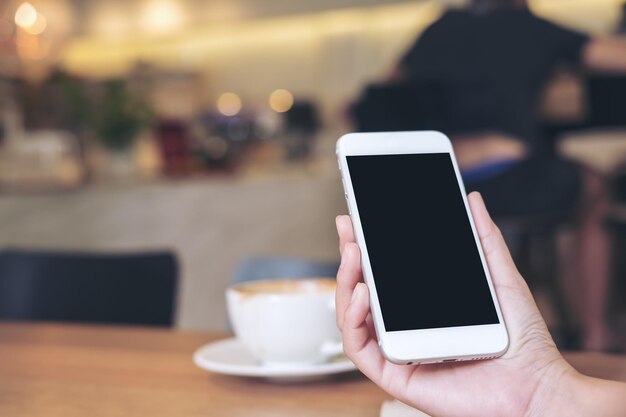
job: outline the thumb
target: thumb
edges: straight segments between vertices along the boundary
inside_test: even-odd
[[[491,274],[494,285],[500,301],[500,305],[512,342],[510,352],[518,351],[525,344],[521,342],[526,337],[535,335],[535,340],[542,340],[553,348],[554,346],[542,317],[535,303],[531,293],[526,283],[516,268],[500,231],[490,218],[482,198],[477,192],[469,194],[468,198],[476,226]],[[537,339],[538,334],[542,336]],[[529,330],[532,326],[533,330]]]
[[[474,221],[489,268],[495,285],[505,285],[515,287],[526,287],[525,282],[519,273],[499,229],[492,220],[487,210],[482,196],[477,192],[472,192],[468,197],[468,199]]]

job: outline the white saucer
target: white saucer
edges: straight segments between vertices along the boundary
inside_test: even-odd
[[[284,367],[278,366],[263,365],[256,361],[238,340],[234,338],[229,338],[205,345],[196,350],[193,356],[194,363],[199,367],[206,370],[222,374],[249,377],[262,377],[274,379],[304,379],[347,372],[356,370],[355,366],[350,360],[343,356],[338,357],[332,361],[320,364],[307,364]]]

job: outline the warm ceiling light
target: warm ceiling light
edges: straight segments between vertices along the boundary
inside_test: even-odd
[[[31,26],[25,27],[23,29],[30,34],[35,35],[39,35],[44,32],[47,26],[47,22],[45,18],[41,13],[37,13],[37,17],[35,21]]]
[[[24,2],[16,10],[14,19],[16,24],[22,28],[28,28],[32,26],[36,23],[38,14],[36,9],[32,4],[28,2]]]
[[[181,28],[184,25],[186,18],[184,9],[176,2],[171,0],[150,0],[144,3],[144,7],[140,19],[140,24],[143,29],[151,33],[165,33],[174,31]]]
[[[229,92],[223,94],[218,98],[217,105],[218,111],[222,114],[226,116],[233,116],[237,115],[240,111],[242,107],[242,102],[239,96],[233,93]]]
[[[293,96],[290,92],[284,89],[277,89],[270,94],[269,100],[269,104],[272,109],[273,110],[279,113],[284,113],[291,109],[294,101]]]

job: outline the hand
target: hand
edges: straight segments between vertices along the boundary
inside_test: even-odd
[[[450,364],[408,366],[394,364],[386,360],[379,349],[370,314],[369,293],[362,276],[359,249],[355,241],[351,221],[348,216],[339,216],[336,220],[342,258],[341,266],[338,272],[336,297],[337,323],[342,332],[345,353],[365,375],[394,397],[433,416],[520,416],[541,415],[549,405],[551,394],[566,376],[572,376],[577,373],[567,364],[558,351],[535,304],[527,285],[517,270],[499,230],[492,221],[479,194],[474,192],[468,196],[470,205],[510,338],[509,350],[498,359]]]

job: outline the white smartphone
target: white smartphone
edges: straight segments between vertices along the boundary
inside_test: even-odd
[[[470,210],[451,143],[444,134],[432,131],[420,132],[354,133],[343,136],[337,141],[337,155],[349,211],[360,250],[363,274],[370,293],[371,312],[380,348],[387,359],[398,364],[430,363],[485,359],[501,356],[508,347],[508,335]]]

